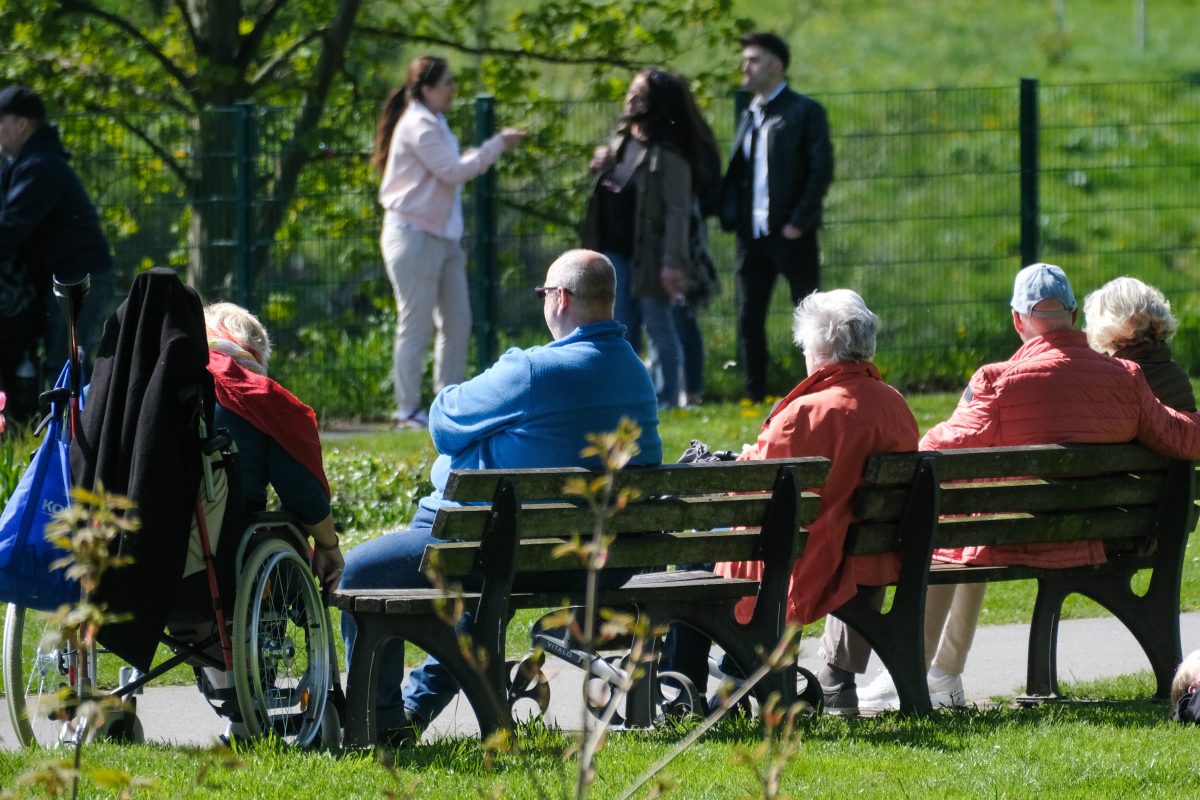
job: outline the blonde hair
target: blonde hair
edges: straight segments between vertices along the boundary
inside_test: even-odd
[[[1180,698],[1192,691],[1193,686],[1200,683],[1200,649],[1188,654],[1178,668],[1172,682],[1170,692],[1171,709],[1177,708]]]
[[[1125,347],[1142,342],[1165,342],[1175,334],[1177,323],[1171,313],[1170,304],[1161,291],[1135,278],[1126,276],[1112,280],[1087,296],[1084,303],[1085,331],[1090,345],[1093,349],[1110,355]]]
[[[247,351],[266,370],[269,363],[272,347],[268,333],[259,319],[247,310],[233,303],[225,302],[217,302],[205,307],[204,314],[208,338],[227,339]]]

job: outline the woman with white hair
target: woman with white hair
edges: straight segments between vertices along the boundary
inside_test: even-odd
[[[1135,278],[1125,276],[1110,281],[1086,297],[1084,302],[1085,328],[1089,345],[1093,350],[1136,363],[1140,366],[1155,396],[1165,405],[1183,411],[1196,411],[1195,397],[1187,374],[1172,357],[1169,341],[1175,334],[1177,324],[1171,312],[1170,305],[1161,291]]]
[[[209,371],[213,376],[217,402],[214,424],[229,431],[238,447],[244,503],[249,511],[263,511],[266,506],[268,483],[274,488],[284,509],[297,516],[314,542],[314,566],[321,583],[329,590],[336,588],[344,563],[331,513],[330,491],[324,470],[316,416],[313,410],[266,374],[272,347],[263,324],[246,309],[231,303],[214,303],[204,309],[209,348]]]
[[[824,456],[832,461],[818,514],[811,526],[804,556],[794,564],[787,606],[787,621],[803,624],[815,621],[855,596],[858,585],[883,586],[899,578],[899,558],[893,554],[844,556],[843,542],[852,518],[851,502],[868,458],[874,453],[916,451],[919,428],[901,393],[885,383],[873,362],[879,320],[855,291],[842,289],[810,294],[794,309],[793,338],[804,353],[808,376],[774,407],[761,429],[756,443],[745,445],[738,460]],[[708,680],[704,658],[709,643],[693,629],[675,625],[667,641],[664,663],[689,677],[702,692]],[[761,561],[716,564],[716,572],[727,577],[759,579],[763,570]],[[735,609],[739,621],[748,622],[754,607],[754,597],[741,601]],[[849,665],[865,670],[870,650],[849,655]],[[755,665],[738,665],[747,670]]]

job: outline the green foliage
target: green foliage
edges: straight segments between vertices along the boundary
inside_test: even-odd
[[[15,424],[10,421],[7,428],[0,437],[0,509],[4,506],[16,488],[28,464],[30,454],[36,449],[38,442],[33,436],[31,427]]]
[[[426,452],[410,458],[398,458],[344,450],[335,446],[325,450],[325,467],[332,491],[332,514],[337,529],[344,541],[344,548],[374,536],[401,528],[411,519],[418,501],[433,489],[428,477],[432,460]]]

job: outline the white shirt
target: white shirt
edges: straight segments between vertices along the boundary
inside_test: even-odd
[[[749,160],[751,152],[751,144],[753,137],[758,137],[754,147],[754,154],[752,190],[752,231],[754,238],[761,238],[769,234],[769,210],[767,134],[765,128],[765,106],[774,99],[786,88],[786,81],[780,85],[766,98],[756,95],[749,105],[748,112],[751,116],[752,124],[742,142],[743,156]]]

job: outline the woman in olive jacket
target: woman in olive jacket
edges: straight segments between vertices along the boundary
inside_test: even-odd
[[[656,356],[655,385],[661,407],[672,406],[678,403],[681,348],[671,308],[683,298],[691,268],[689,250],[694,174],[701,149],[685,100],[686,87],[668,72],[650,68],[635,75],[625,98],[625,112],[609,145],[597,148],[590,167],[597,175],[583,227],[583,246],[603,252],[613,262],[617,275],[615,318],[625,324],[627,339],[639,350],[640,328],[644,323]]]

